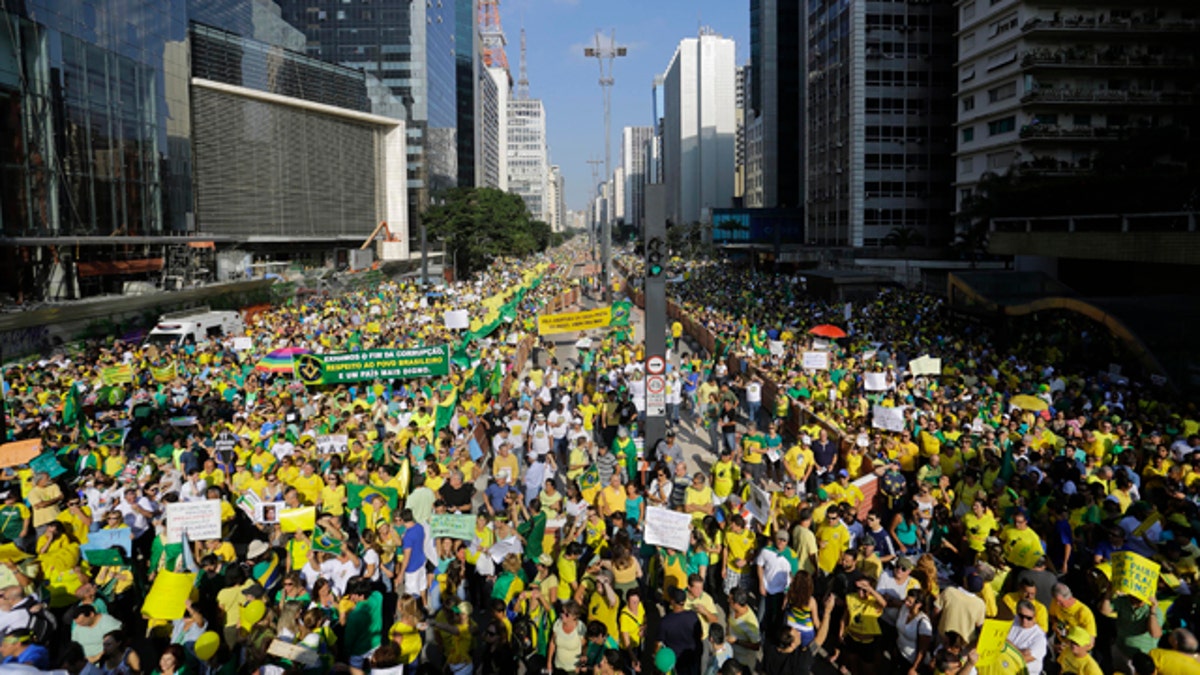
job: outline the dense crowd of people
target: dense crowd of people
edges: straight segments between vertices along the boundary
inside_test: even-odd
[[[173,348],[109,342],[4,369],[11,442],[40,439],[43,455],[9,463],[0,514],[0,655],[4,663],[93,675],[140,673],[504,673],[788,674],[814,671],[852,673],[1200,673],[1191,589],[1197,584],[1200,423],[1195,408],[1158,387],[1106,372],[1071,371],[1055,338],[1012,341],[1002,349],[989,329],[955,317],[937,297],[894,290],[848,307],[812,299],[800,278],[696,263],[671,293],[693,320],[717,336],[715,354],[697,348],[678,321],[671,325],[667,437],[645,441],[645,346],[631,326],[593,332],[573,350],[547,339],[522,363],[518,347],[550,300],[580,283],[569,274],[584,253],[570,244],[537,260],[499,261],[476,281],[447,284],[430,291],[397,281],[335,297],[311,296],[260,314],[247,327],[251,348],[218,339]],[[321,354],[448,343],[457,346],[451,375],[305,387],[288,372],[257,366],[264,355],[287,347]],[[220,535],[191,540],[173,531],[167,513],[191,502],[219,507]],[[473,323],[469,343],[441,320],[450,309],[484,318],[515,297],[517,308],[491,331]],[[1129,592],[1120,563],[1130,553],[1161,567],[1149,590]],[[924,354],[943,360],[939,374],[912,376],[907,364]],[[807,330],[828,322],[844,327],[848,337],[817,342]],[[902,430],[878,429],[879,408],[902,409]],[[118,365],[130,365],[133,382],[109,385],[101,374]],[[157,589],[187,574],[170,613]],[[128,545],[96,550],[88,541],[111,541],[106,530],[128,531]],[[804,353],[828,352],[825,367],[806,369]],[[787,395],[765,396],[767,380]]]

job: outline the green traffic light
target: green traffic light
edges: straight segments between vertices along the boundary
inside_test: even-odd
[[[663,269],[661,265],[650,265],[650,276],[656,276],[660,275]]]

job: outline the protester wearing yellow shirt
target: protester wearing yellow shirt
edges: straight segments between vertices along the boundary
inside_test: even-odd
[[[837,480],[824,488],[830,500],[834,502],[847,504],[856,509],[866,498],[859,487],[849,482],[849,472],[845,469],[839,469]]]
[[[713,514],[713,504],[714,492],[707,485],[703,474],[698,472],[694,475],[692,485],[686,489],[685,496],[684,511],[692,514],[694,526],[700,525],[705,516]]]
[[[735,468],[730,450],[724,446],[720,457],[712,466],[712,490],[718,499],[724,501],[732,492],[734,485],[734,476]]]
[[[963,521],[966,531],[968,546],[977,553],[982,553],[986,547],[986,540],[999,525],[984,501],[978,500],[972,504],[971,511],[963,516]]]
[[[1050,612],[1053,627],[1060,640],[1069,638],[1071,631],[1080,629],[1087,633],[1094,641],[1098,634],[1096,619],[1093,612],[1088,606],[1074,597],[1070,588],[1066,584],[1058,583],[1052,587],[1052,601]]]
[[[1094,643],[1094,638],[1085,631],[1079,628],[1075,628],[1068,634],[1065,646],[1059,654],[1057,662],[1061,668],[1061,672],[1076,675],[1103,675],[1103,671],[1090,652]],[[1175,675],[1175,672],[1159,670],[1164,675]]]
[[[1037,560],[1045,554],[1039,535],[1028,524],[1028,520],[1024,513],[1019,512],[1013,516],[1013,526],[1005,529],[1001,537],[1005,559],[1014,566],[1028,569],[1033,567]]]
[[[730,520],[724,539],[723,564],[726,594],[744,583],[742,576],[748,572],[751,561],[750,556],[755,546],[756,540],[756,535],[746,527],[744,519],[739,515],[733,515]]]
[[[814,466],[813,452],[802,444],[797,443],[786,452],[784,458],[784,468],[792,480],[801,485],[805,484]]]
[[[305,462],[299,475],[291,480],[290,485],[295,488],[303,500],[305,504],[314,505],[318,502],[325,485],[324,481],[316,472],[316,466],[311,462]]]
[[[833,572],[842,554],[850,548],[851,534],[845,524],[841,522],[838,508],[829,508],[824,520],[815,533],[818,550],[817,556],[818,566],[822,572],[829,574]]]

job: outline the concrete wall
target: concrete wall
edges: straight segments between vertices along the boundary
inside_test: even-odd
[[[44,352],[57,346],[83,339],[109,336],[118,337],[150,326],[163,313],[205,305],[218,309],[241,309],[254,305],[272,302],[272,281],[254,280],[220,284],[175,292],[77,302],[0,316],[0,360],[9,361]]]

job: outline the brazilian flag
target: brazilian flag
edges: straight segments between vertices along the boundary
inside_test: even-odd
[[[389,487],[383,487],[367,486],[355,484],[347,484],[347,506],[351,509],[357,509],[363,500],[373,495],[381,495],[385,497],[389,507],[394,511],[399,503],[399,495],[396,489]]]
[[[592,464],[581,474],[578,480],[580,490],[584,491],[598,488],[600,484],[600,480],[598,468],[595,464]]]
[[[69,427],[76,426],[82,421],[79,414],[80,408],[78,389],[73,383],[64,400],[62,416],[62,421],[65,427]]]
[[[311,548],[315,551],[338,555],[342,554],[342,542],[324,532],[322,528],[318,526],[315,529],[312,540]]]
[[[114,447],[123,447],[128,429],[117,427],[109,427],[96,434],[95,440],[100,445]]]
[[[435,433],[440,431],[449,425],[457,408],[458,395],[458,391],[454,390],[449,395],[444,397],[435,409]]]

